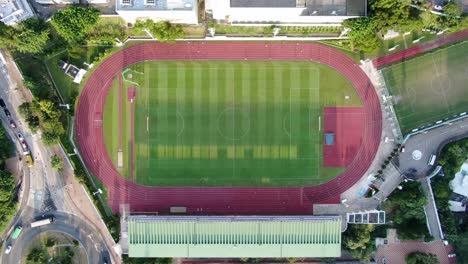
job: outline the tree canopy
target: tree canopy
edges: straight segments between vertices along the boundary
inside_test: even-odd
[[[51,167],[60,171],[61,170],[63,169],[64,161],[63,159],[56,155],[55,155],[51,157]]]
[[[443,7],[443,14],[434,14],[427,10],[422,6],[424,1],[398,0],[400,1],[390,0],[369,0],[369,16],[364,18],[352,18],[344,21],[343,26],[351,29],[348,35],[355,49],[361,50],[365,52],[370,52],[376,49],[380,46],[380,41],[377,37],[377,33],[384,35],[390,29],[401,32],[405,32],[425,28],[436,30],[446,30],[444,29],[459,30],[468,28],[468,18],[462,14],[462,6],[454,1],[451,1]],[[413,2],[413,6],[409,5]]]
[[[361,17],[357,18],[348,19],[343,22],[343,26],[351,29],[348,35],[354,47],[355,48],[366,52],[370,52],[380,47],[380,42],[376,34],[376,27],[372,18],[368,17]]]
[[[147,28],[155,38],[162,42],[174,42],[178,38],[182,38],[186,35],[181,25],[177,24],[176,25],[172,24],[168,21],[160,21],[155,23],[152,19],[145,20],[140,20],[136,22],[135,27],[140,28]]]
[[[39,18],[29,18],[19,23],[18,27],[14,28],[6,25],[2,22],[0,22],[0,47],[4,47],[11,48],[18,51],[22,53],[39,53],[43,52],[46,46],[49,41],[50,37],[49,38],[50,31],[47,25],[43,19]]]
[[[98,21],[100,12],[94,8],[87,8],[79,6],[72,6],[57,12],[52,16],[51,23],[55,29],[67,42],[72,43],[78,43],[82,42],[85,38],[87,33],[91,31]]]
[[[429,236],[426,224],[426,220],[423,207],[427,204],[427,199],[424,194],[420,189],[421,184],[416,181],[402,183],[403,190],[396,190],[389,196],[387,201],[383,205],[388,214],[388,216],[393,222],[398,231],[398,233],[401,239],[420,239],[424,236],[429,237]]]
[[[412,252],[414,253],[410,253],[405,259],[407,264],[439,264],[439,262],[435,254],[429,254],[418,252]]]
[[[370,260],[371,255],[375,248],[374,243],[372,237],[372,233],[375,229],[374,225],[370,224],[364,225],[348,225],[348,229],[346,231],[343,235],[343,245],[346,250],[350,252],[353,257],[358,259],[362,261],[366,261]]]

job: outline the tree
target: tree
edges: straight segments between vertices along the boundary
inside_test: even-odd
[[[63,170],[63,167],[64,163],[63,159],[56,155],[55,155],[51,157],[51,164],[52,168],[59,170],[59,171]]]
[[[52,102],[47,100],[43,100],[38,102],[39,110],[44,114],[44,118],[47,119],[55,119],[60,117],[61,116],[61,112],[57,110],[57,109],[56,105]]]
[[[346,231],[343,236],[343,245],[347,251],[349,251],[354,258],[358,258],[362,261],[366,261],[370,260],[371,255],[375,248],[372,238],[371,233],[375,230],[375,226],[371,224],[363,225],[349,225]]]
[[[15,49],[22,53],[39,53],[44,51],[46,45],[49,40],[49,35],[50,31],[47,26],[44,20],[39,18],[30,18],[18,24],[18,33],[14,36]]]
[[[439,264],[439,262],[435,254],[427,254],[419,252],[414,252],[407,255],[405,259],[407,264]]]
[[[13,145],[11,141],[7,135],[5,130],[4,129],[0,124],[0,166],[1,164],[0,169],[3,169],[3,160],[8,158],[11,154],[11,152],[13,149]]]
[[[150,19],[145,20],[141,20],[137,21],[135,27],[142,28],[147,28],[153,35],[157,39],[162,42],[174,42],[178,38],[182,38],[186,35],[181,25],[177,24],[176,25],[172,24],[168,21],[161,21],[156,23]]]
[[[13,197],[13,191],[15,186],[14,179],[10,174],[3,170],[0,170],[0,202],[3,203],[11,201]]]
[[[52,16],[51,23],[55,29],[67,42],[72,43],[81,43],[85,38],[88,32],[90,32],[97,23],[99,19],[100,12],[94,8],[87,8],[79,6],[72,6],[57,12]]]
[[[409,6],[410,0],[401,0],[397,1],[393,0],[369,0],[370,11],[375,28],[385,34],[388,29],[393,29],[395,26],[407,21],[410,17],[411,7]]]
[[[403,239],[419,239],[423,236],[429,236],[427,228],[425,215],[423,207],[427,204],[427,199],[420,189],[420,183],[416,181],[408,182],[402,184],[403,190],[396,190],[389,196],[387,201],[383,205],[384,209],[388,212],[388,217],[391,218],[398,231],[398,235]]]
[[[376,34],[376,29],[373,20],[369,17],[361,17],[355,18],[348,19],[343,22],[343,26],[350,29],[350,31],[348,34],[354,48],[360,50],[367,52],[371,52],[379,48],[381,44]]]
[[[33,248],[29,254],[28,253],[27,260],[36,262],[41,263],[45,263],[43,262],[47,261],[45,256],[43,250],[42,250],[38,248]]]
[[[45,245],[48,249],[49,248],[52,247],[56,245],[56,240],[53,238],[47,238]]]
[[[454,1],[449,1],[443,8],[443,12],[448,15],[454,16],[455,17],[459,17],[462,15],[463,11],[463,9],[461,5]]]
[[[0,21],[0,48],[8,48],[14,46],[14,37],[16,33],[16,30],[12,27],[7,25]]]

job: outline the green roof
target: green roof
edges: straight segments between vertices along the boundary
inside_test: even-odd
[[[127,219],[128,223],[129,257],[188,257],[199,258],[216,257],[220,258],[229,257],[339,257],[341,248],[341,216],[287,216],[283,217],[263,216],[215,216],[211,217],[179,216],[129,216]]]

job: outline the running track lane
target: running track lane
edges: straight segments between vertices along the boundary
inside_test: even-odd
[[[365,74],[354,61],[342,53],[332,48],[314,43],[221,42],[217,43],[194,42],[172,43],[146,43],[132,46],[118,52],[107,59],[92,73],[85,86],[79,99],[76,115],[76,132],[81,153],[91,172],[99,178],[108,189],[108,200],[114,212],[118,212],[120,203],[129,203],[131,212],[152,212],[167,213],[170,206],[186,206],[189,214],[234,214],[238,215],[249,214],[263,215],[268,214],[310,214],[314,203],[339,203],[341,193],[348,189],[361,178],[373,160],[381,140],[382,124],[381,108],[375,89]],[[149,187],[138,185],[121,177],[112,164],[104,144],[102,123],[95,119],[98,113],[102,113],[106,96],[113,79],[125,68],[132,64],[147,60],[246,60],[310,60],[329,65],[337,70],[350,80],[360,96],[364,108],[365,124],[362,135],[363,141],[354,159],[342,174],[326,183],[317,186],[305,187],[248,187],[242,188],[220,187]]]
[[[416,56],[428,51],[447,45],[451,43],[462,41],[468,39],[468,30],[463,30],[465,31],[461,31],[453,33],[426,43],[409,48],[386,56],[381,57],[373,61],[373,65],[377,68],[381,68],[388,65],[409,59]]]
[[[118,95],[118,130],[119,128],[118,134],[119,138],[117,139],[119,140],[118,143],[119,143],[118,148],[119,151],[122,151],[122,143],[123,123],[122,109],[123,105],[123,83],[122,76],[120,73],[118,79],[119,85],[118,90],[119,88]]]

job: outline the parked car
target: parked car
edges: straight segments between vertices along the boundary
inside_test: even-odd
[[[9,122],[12,128],[17,128],[17,127],[13,120],[10,119]]]
[[[6,106],[6,105],[3,99],[0,98],[0,107],[5,108]]]
[[[12,247],[13,246],[9,245],[6,247],[5,254],[9,254],[11,251]]]
[[[7,117],[11,117],[11,114],[7,108],[4,108],[4,112]]]
[[[20,133],[17,134],[19,140],[21,141],[19,142],[23,142],[24,140],[24,138],[22,134]]]

